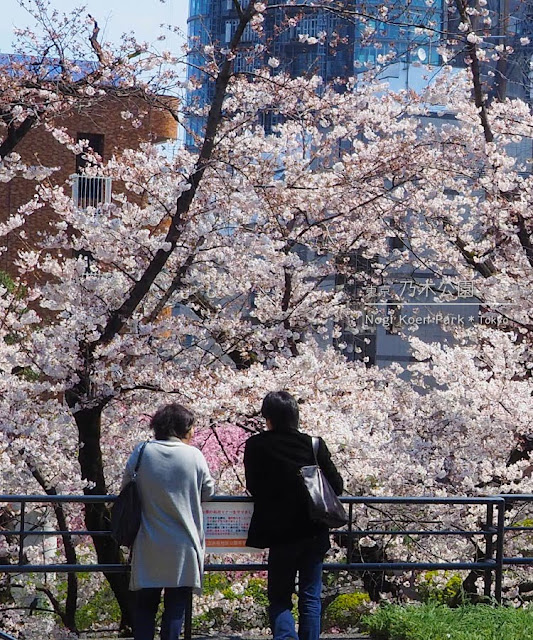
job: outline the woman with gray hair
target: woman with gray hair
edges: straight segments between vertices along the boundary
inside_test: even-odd
[[[192,591],[201,592],[205,546],[201,503],[210,499],[214,493],[214,483],[203,454],[190,444],[193,433],[194,414],[181,404],[169,404],[158,410],[150,421],[156,439],[145,444],[137,474],[137,483],[142,505],[141,525],[132,549],[130,588],[134,593],[134,640],[154,640],[155,621],[162,591],[164,591],[164,608],[161,626],[161,640],[178,640],[184,620],[186,605]],[[127,463],[123,481],[123,486],[132,478],[143,444],[139,444],[134,450]]]

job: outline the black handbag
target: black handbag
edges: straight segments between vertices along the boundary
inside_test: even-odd
[[[142,507],[136,480],[139,467],[147,442],[144,442],[140,449],[139,454],[131,480],[126,484],[120,492],[113,505],[111,511],[111,530],[112,536],[120,546],[131,547],[140,528]]]
[[[342,504],[330,485],[318,463],[317,455],[319,443],[319,439],[313,436],[312,441],[315,465],[305,466],[300,469],[300,473],[309,498],[309,514],[312,520],[326,525],[330,528],[334,528],[341,527],[348,522],[348,517]]]

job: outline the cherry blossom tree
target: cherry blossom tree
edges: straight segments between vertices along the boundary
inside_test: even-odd
[[[246,78],[233,73],[232,61],[247,24],[258,30],[271,2],[240,7],[240,20],[228,50],[206,50],[206,68],[216,83],[198,150],[178,149],[171,158],[150,144],[85,168],[88,175],[107,176],[124,187],[109,203],[80,211],[71,200],[67,187],[44,180],[52,170],[26,166],[16,154],[16,144],[33,125],[53,128],[56,115],[90,103],[107,91],[134,91],[155,102],[162,88],[180,84],[174,72],[165,67],[149,81],[142,75],[178,61],[169,54],[153,54],[131,40],[115,54],[98,40],[97,22],[88,18],[86,35],[95,65],[84,67],[64,44],[69,22],[53,23],[54,72],[35,35],[23,31],[41,53],[36,67],[22,59],[0,73],[3,132],[1,175],[4,182],[19,174],[36,181],[35,198],[1,227],[5,236],[43,206],[54,212],[55,226],[37,247],[19,253],[14,278],[1,284],[1,475],[4,492],[34,492],[34,486],[51,492],[101,495],[117,491],[124,463],[135,442],[147,436],[148,415],[158,406],[173,399],[191,405],[199,419],[198,441],[218,479],[221,492],[243,492],[242,446],[247,436],[260,428],[258,409],[266,391],[285,387],[301,401],[302,429],[324,436],[345,478],[349,495],[480,495],[532,491],[530,411],[531,407],[531,176],[512,151],[517,142],[531,140],[532,120],[529,106],[519,100],[491,101],[484,92],[479,64],[484,42],[467,19],[469,7],[459,7],[468,50],[467,69],[458,73],[445,66],[422,92],[388,90],[377,68],[330,88],[318,78],[290,78],[267,67]],[[365,310],[355,292],[357,284],[394,284],[397,274],[424,268],[443,283],[471,282],[475,300],[501,322],[472,322],[450,328],[450,343],[430,343],[418,338],[415,322],[407,333],[417,360],[407,372],[396,364],[382,370],[345,357],[342,328],[360,324]],[[123,558],[112,539],[95,535],[94,546],[98,561],[111,564]],[[83,519],[90,531],[108,528],[107,506],[89,505]],[[127,580],[121,574],[108,574],[109,581],[128,624]],[[76,584],[73,579],[63,623],[75,631]],[[354,269],[352,255],[363,257],[373,267],[367,273]],[[264,113],[275,114],[278,124],[267,130],[261,123]],[[77,154],[78,145],[57,130],[57,137]],[[390,250],[390,239],[400,239],[402,249]],[[443,558],[460,548],[437,548]],[[65,539],[65,549],[75,557],[76,548]]]

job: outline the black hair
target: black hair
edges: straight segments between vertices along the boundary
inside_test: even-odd
[[[153,416],[151,420],[150,425],[154,432],[156,440],[167,440],[173,436],[180,438],[185,437],[191,429],[194,421],[194,414],[184,406],[177,403],[173,403],[160,408]]]
[[[270,421],[273,430],[284,431],[298,428],[299,422],[299,411],[296,399],[289,393],[285,391],[268,392],[263,401],[261,411],[262,416]]]

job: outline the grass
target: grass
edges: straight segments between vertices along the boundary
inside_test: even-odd
[[[504,607],[492,607],[488,605],[468,605],[452,609],[438,604],[405,606],[391,605],[380,608],[374,613],[363,618],[361,624],[363,629],[368,632],[373,640],[533,640],[533,609],[516,609]]]

